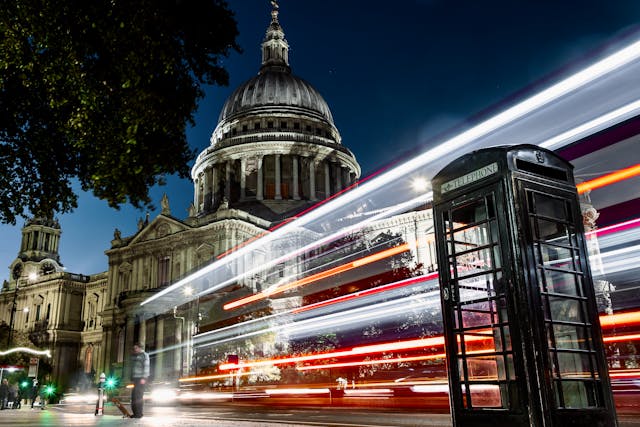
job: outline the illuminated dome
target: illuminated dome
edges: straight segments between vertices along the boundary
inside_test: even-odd
[[[219,117],[219,123],[228,120],[240,115],[258,113],[262,110],[267,109],[272,112],[295,113],[306,115],[324,120],[333,125],[333,119],[329,107],[323,98],[314,87],[302,79],[292,74],[289,70],[278,67],[266,67],[259,74],[238,87],[226,101]]]
[[[328,104],[311,84],[292,74],[289,64],[289,47],[278,19],[278,4],[272,1],[271,21],[262,44],[262,63],[258,74],[238,87],[225,102],[207,148],[200,153],[191,172],[195,187],[193,216],[205,222],[228,209],[238,209],[269,221],[278,221],[337,193],[356,182],[360,175],[360,167],[349,149],[342,145],[340,134],[334,123]]]

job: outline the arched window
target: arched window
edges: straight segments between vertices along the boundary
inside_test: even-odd
[[[86,374],[90,374],[92,370],[93,352],[93,345],[91,344],[90,343],[86,350],[85,356],[84,371]]]

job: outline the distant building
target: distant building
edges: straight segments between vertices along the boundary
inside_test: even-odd
[[[22,230],[22,243],[17,257],[10,266],[10,280],[5,282],[0,297],[0,321],[13,326],[13,330],[25,333],[36,346],[51,350],[52,358],[43,361],[52,366],[51,376],[63,387],[70,385],[87,385],[92,382],[95,371],[95,363],[102,351],[102,313],[107,281],[107,273],[90,276],[65,272],[60,262],[58,248],[61,232],[58,221],[43,219],[34,219],[27,222]]]

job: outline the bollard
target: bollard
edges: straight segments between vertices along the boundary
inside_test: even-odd
[[[104,415],[104,405],[105,397],[104,395],[105,391],[105,387],[106,377],[105,373],[101,373],[98,385],[98,399],[96,403],[95,416],[100,416]]]

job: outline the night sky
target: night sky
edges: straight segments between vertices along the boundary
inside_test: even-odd
[[[587,63],[599,51],[635,30],[640,22],[640,4],[637,0],[519,1],[400,0],[396,2],[353,0],[280,0],[280,21],[290,46],[290,62],[293,72],[313,85],[328,102],[344,145],[353,151],[365,175],[381,167],[403,153],[425,149],[440,134],[499,108]],[[82,194],[77,211],[58,217],[62,226],[60,249],[61,261],[70,273],[92,274],[107,270],[107,251],[116,226],[125,237],[135,233],[137,220],[147,213],[128,207],[116,211],[88,194]],[[209,88],[195,117],[196,126],[188,131],[189,142],[199,153],[207,146],[224,101],[236,87],[257,73],[260,65],[260,44],[270,20],[270,3],[266,0],[230,0],[230,8],[235,11],[240,33],[239,42],[244,51],[224,60],[230,75],[230,86]],[[184,219],[193,196],[193,187],[190,181],[169,177],[167,186],[152,189],[152,196],[158,208],[163,192],[168,194],[173,217]],[[18,253],[22,220],[15,226],[0,225],[0,280],[9,279],[8,267]],[[153,220],[159,209],[149,214]]]

